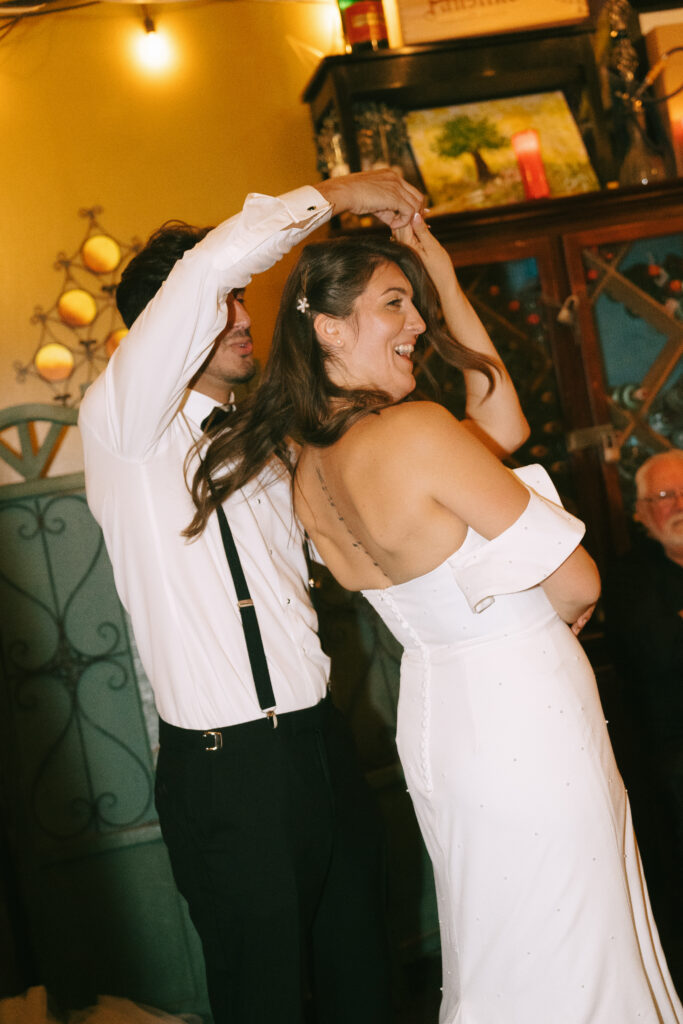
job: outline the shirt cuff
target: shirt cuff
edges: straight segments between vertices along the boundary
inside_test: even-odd
[[[307,185],[281,195],[277,198],[283,204],[292,218],[292,224],[304,226],[314,219],[319,218],[321,222],[332,212],[331,204],[312,186]],[[247,199],[251,198],[252,193]]]
[[[264,269],[318,227],[331,218],[332,206],[311,186],[306,186],[276,197],[251,192],[246,198],[242,211],[213,230],[196,248],[210,251],[212,264],[219,272],[225,269],[237,267],[242,270],[244,266],[248,268],[243,280],[230,286],[235,287],[246,284],[251,275]],[[270,256],[272,246],[272,259],[257,259],[255,267],[249,267],[250,254],[260,251],[264,245],[263,252]]]

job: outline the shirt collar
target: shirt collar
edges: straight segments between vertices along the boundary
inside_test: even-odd
[[[200,428],[201,423],[218,403],[209,396],[193,389],[187,389],[185,400],[183,407],[183,411],[188,420],[195,426]],[[234,400],[234,394],[231,393],[227,405],[231,404]]]

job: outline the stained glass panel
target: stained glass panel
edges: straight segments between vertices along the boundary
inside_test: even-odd
[[[669,447],[683,447],[683,235],[672,234],[586,248],[582,254],[588,297],[591,304],[598,347],[601,355],[605,387],[611,419],[616,428],[620,451],[619,478],[627,506],[633,498],[633,477],[636,469],[649,455]]]

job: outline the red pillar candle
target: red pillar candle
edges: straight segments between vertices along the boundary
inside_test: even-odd
[[[673,145],[676,168],[676,171],[679,176],[683,176],[683,116],[678,116],[671,121],[672,125]]]
[[[523,184],[526,199],[532,199],[548,197],[550,192],[540,151],[540,146],[538,132],[532,128],[515,133],[511,138],[511,144],[515,153]]]

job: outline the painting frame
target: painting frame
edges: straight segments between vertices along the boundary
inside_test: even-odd
[[[534,93],[473,100],[445,106],[407,111],[404,117],[409,148],[428,197],[433,215],[437,215],[600,191],[601,183],[567,98],[561,88]]]

